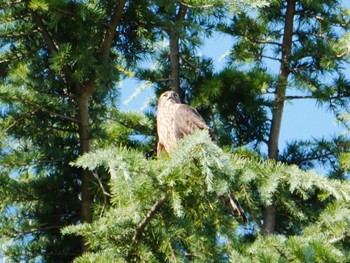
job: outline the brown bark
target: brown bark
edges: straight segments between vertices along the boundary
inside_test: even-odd
[[[119,0],[115,8],[115,12],[112,15],[110,19],[110,24],[109,24],[104,37],[101,48],[100,56],[99,58],[101,63],[102,63],[108,58],[110,54],[110,50],[112,45],[112,41],[115,35],[117,26],[120,24],[124,8],[125,8],[126,0]]]
[[[80,144],[79,151],[81,155],[90,152],[90,135],[89,112],[89,96],[82,96],[77,100],[78,108],[79,132],[79,140]],[[81,176],[82,184],[82,199],[81,203],[82,205],[81,214],[81,218],[83,222],[92,222],[92,214],[91,209],[92,195],[89,188],[91,181],[93,177],[92,173],[88,170],[82,168],[82,178]]]
[[[90,152],[90,135],[89,112],[89,96],[83,95],[77,99],[78,108],[79,132],[79,138],[80,144],[79,151],[80,155]],[[90,188],[92,181],[94,177],[92,172],[86,169],[81,169],[81,210],[80,214],[82,222],[91,223],[93,218],[92,217],[92,209],[93,195]],[[82,247],[82,251],[87,251],[89,247],[83,240]]]
[[[282,43],[281,65],[280,67],[279,78],[276,87],[275,92],[275,96],[273,113],[268,146],[268,156],[270,159],[277,160],[279,153],[279,148],[278,144],[281,126],[287,87],[289,72],[290,74],[289,65],[289,58],[291,54],[295,10],[296,6],[296,0],[288,0],[286,11],[284,29],[284,33]],[[264,223],[263,230],[264,234],[272,234],[275,232],[277,211],[275,205],[271,205],[264,208]]]

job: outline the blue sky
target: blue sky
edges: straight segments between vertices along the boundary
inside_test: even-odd
[[[280,150],[283,150],[285,143],[289,141],[298,139],[327,138],[341,134],[346,132],[345,128],[337,124],[335,116],[324,108],[317,106],[314,100],[306,99],[308,100],[295,100],[286,103],[282,123],[280,138]],[[206,57],[210,57],[214,60],[216,72],[225,66],[225,61],[224,56],[229,50],[232,45],[232,38],[219,34],[214,34],[214,36],[206,41],[205,45],[198,51]],[[121,88],[122,93],[120,106],[122,110],[132,110],[141,111],[147,102],[153,95],[153,91],[151,87],[145,89],[126,105],[125,102],[134,93],[136,88],[142,84],[138,80],[128,79],[123,82]],[[343,0],[344,6],[350,8],[350,0]],[[350,73],[349,65],[345,70]],[[270,65],[273,71],[274,65]]]

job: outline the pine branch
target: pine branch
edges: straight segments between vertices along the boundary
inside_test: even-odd
[[[106,191],[103,185],[103,183],[100,177],[99,177],[97,172],[95,171],[94,170],[93,175],[98,182],[99,185],[102,191],[103,195],[103,204],[100,210],[101,210],[100,215],[101,218],[103,214],[107,204],[107,196],[110,197],[111,197],[111,194]]]
[[[211,4],[195,5],[188,4],[183,2],[184,1],[178,1],[181,5],[189,8],[196,9],[204,9],[214,7],[217,5]]]
[[[270,59],[276,61],[282,62],[282,59],[274,57],[263,55],[260,56],[263,58]]]
[[[249,42],[250,41],[257,44],[265,44],[272,45],[276,45],[281,47],[282,45],[281,43],[273,41],[263,40],[253,39],[249,38]]]
[[[149,211],[146,216],[138,225],[135,231],[135,233],[132,239],[133,241],[133,242],[137,243],[141,237],[146,227],[150,222],[161,207],[165,202],[166,198],[165,194],[164,196],[155,203],[154,204]]]
[[[29,32],[25,33],[17,33],[19,34],[14,33],[10,34],[11,33],[4,33],[0,34],[0,38],[20,38],[24,36],[34,35],[35,34],[41,31],[37,29],[38,30],[33,30]]]
[[[14,231],[17,235],[21,235],[23,236],[37,232],[45,231],[53,229],[59,229],[63,226],[57,225],[51,225],[53,226],[40,227],[34,228],[27,230],[23,231],[15,230]]]
[[[39,105],[35,103],[27,101],[29,100],[27,99],[26,99],[18,97],[15,99],[24,105],[26,105],[36,111],[40,110],[41,111],[60,118],[71,121],[75,123],[79,123],[79,120],[75,118],[55,112],[49,109],[44,107],[43,105]],[[0,93],[0,97],[7,99],[8,101],[15,100],[12,98],[10,98],[5,95]]]
[[[302,10],[298,10],[294,13],[297,15],[304,16],[302,17],[309,18],[314,18],[319,21],[324,21],[329,19],[326,18],[316,14],[313,12],[309,12]],[[341,27],[349,27],[350,25],[350,23],[344,23],[334,22],[331,24],[335,24]]]
[[[58,46],[54,41],[52,37],[44,24],[40,16],[34,11],[30,11],[32,17],[34,22],[39,29],[40,29],[44,39],[49,48],[49,50],[53,53],[57,52],[59,48],[58,47]]]
[[[315,97],[310,95],[311,96],[288,96],[284,97],[288,100],[297,99],[315,99]]]
[[[55,53],[58,52],[59,48],[57,44],[54,40],[50,33],[47,29],[40,16],[35,11],[31,10],[30,12],[34,22],[38,28],[39,28],[44,39],[51,53]],[[70,86],[74,88],[77,94],[81,94],[82,92],[82,88],[78,85],[74,85],[76,84],[73,79],[73,73],[71,68],[67,65],[63,65],[62,70],[64,74],[66,80]]]
[[[79,16],[75,13],[70,11],[55,7],[51,8],[56,11],[65,15],[68,15],[75,18]],[[85,19],[88,19],[90,21],[97,22],[97,23],[106,27],[109,27],[109,23],[101,21],[95,17],[94,16],[90,16]]]
[[[350,234],[346,233],[348,234],[341,235],[343,236],[332,238],[334,239],[329,240],[329,243],[333,244],[341,241],[348,240],[350,239]]]
[[[303,96],[299,96],[295,95],[297,96],[288,96],[284,97],[288,100],[297,99],[318,99],[314,97],[316,96],[308,95]],[[350,96],[350,95],[338,95],[336,96],[332,96],[327,99],[332,100],[343,98],[349,98]]]

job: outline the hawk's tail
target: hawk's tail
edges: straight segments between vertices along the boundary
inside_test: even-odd
[[[246,225],[247,223],[247,219],[245,215],[245,213],[243,209],[240,205],[236,198],[233,194],[225,194],[227,195],[220,196],[220,198],[233,215],[240,216],[243,224]]]

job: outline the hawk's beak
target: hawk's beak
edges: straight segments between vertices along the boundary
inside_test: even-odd
[[[168,99],[172,99],[176,101],[177,99],[177,94],[173,92],[171,92],[170,94],[169,92]]]

